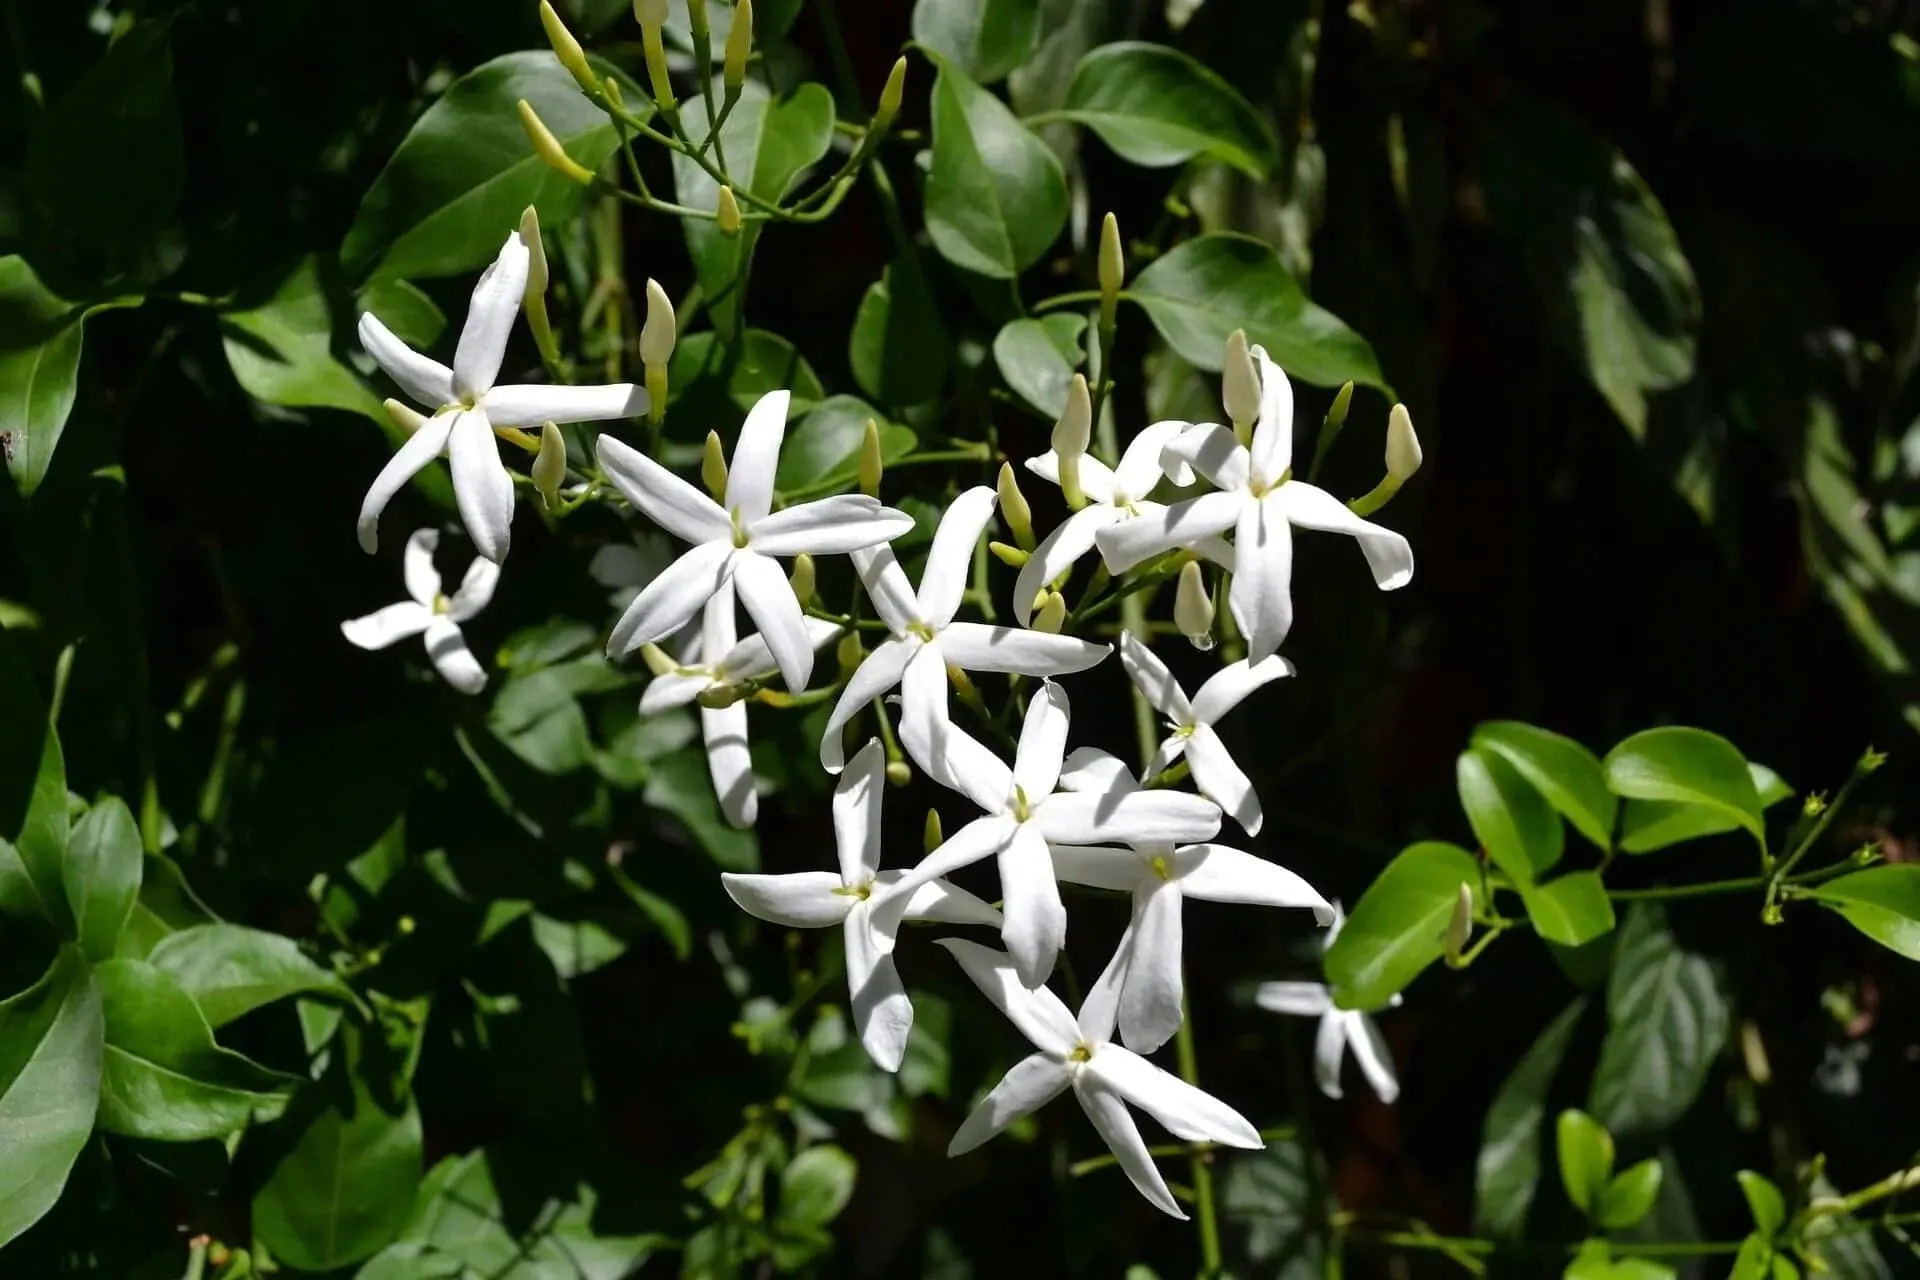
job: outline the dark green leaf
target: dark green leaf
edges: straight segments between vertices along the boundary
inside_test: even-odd
[[[914,1018],[898,1075],[901,1091],[908,1097],[932,1096],[944,1098],[948,1095],[951,1060],[950,1043],[952,1014],[946,999],[929,992],[912,992]]]
[[[825,393],[815,371],[789,340],[765,330],[748,329],[743,343],[732,349],[716,341],[714,333],[705,331],[687,336],[677,344],[669,365],[671,397],[677,411],[703,416],[723,411],[717,399],[743,413],[769,391],[784,389],[791,391],[796,408],[821,399]],[[720,395],[685,395],[691,389],[710,392],[717,388]],[[719,426],[728,426],[724,417]]]
[[[334,325],[313,255],[303,258],[267,300],[254,308],[224,312],[222,318],[225,351],[238,383],[251,395],[268,403],[286,406],[335,408],[361,413],[388,427],[390,439],[397,443],[405,436],[387,420],[379,399],[351,369],[333,357],[331,346]]]
[[[569,980],[598,969],[616,959],[627,951],[628,943],[592,920],[563,920],[534,911],[530,919],[534,940],[547,956],[562,979]]]
[[[138,828],[127,805],[117,797],[108,797],[90,809],[73,828],[63,867],[65,895],[75,921],[78,940],[88,958],[96,962],[112,957],[136,901],[140,886],[144,856]]]
[[[836,482],[850,489],[855,482],[867,420],[879,421],[882,462],[890,464],[910,455],[918,441],[912,429],[885,422],[871,406],[853,396],[837,395],[822,401],[790,432],[781,453],[776,480],[779,492],[822,489]]]
[[[946,379],[952,343],[918,254],[911,252],[896,258],[864,295],[850,336],[849,360],[856,383],[868,395],[886,405],[905,407],[919,404],[938,395]]]
[[[1063,110],[1055,114],[1089,125],[1120,157],[1142,166],[1165,168],[1203,155],[1232,165],[1256,180],[1264,180],[1278,161],[1277,141],[1266,122],[1231,84],[1201,63],[1173,48],[1142,41],[1103,45],[1084,54],[1076,68]]]
[[[1547,941],[1570,947],[1581,946],[1603,936],[1615,927],[1615,914],[1601,877],[1593,870],[1566,873],[1543,885],[1522,887],[1520,891],[1529,916],[1540,936]]]
[[[927,231],[937,251],[956,267],[994,278],[1011,279],[1039,260],[1057,240],[1068,216],[1064,172],[1051,150],[1014,117],[1004,104],[950,63],[933,54],[939,69],[932,95],[932,146],[924,196]]]
[[[1607,990],[1608,1025],[1590,1094],[1589,1110],[1616,1135],[1634,1139],[1662,1130],[1676,1122],[1697,1097],[1730,1029],[1730,1010],[1719,965],[1707,957],[1685,950],[1669,929],[1663,910],[1643,903],[1629,913],[1618,935],[1615,965]]]
[[[31,496],[43,480],[74,404],[82,342],[82,310],[47,290],[23,257],[10,255],[0,258],[0,450],[15,486],[23,496]]]
[[[1501,1086],[1485,1118],[1476,1170],[1475,1231],[1507,1240],[1521,1235],[1539,1183],[1541,1168],[1540,1140],[1548,1091],[1588,1000],[1580,996],[1544,1029]]]
[[[1511,721],[1486,722],[1474,728],[1472,746],[1502,756],[1590,841],[1603,850],[1609,846],[1618,801],[1607,789],[1604,772],[1598,759],[1582,745],[1566,737],[1527,724]]]
[[[1920,959],[1920,864],[1904,863],[1873,867],[1847,874],[1809,891],[1819,902],[1841,914],[1860,931],[1908,959]]]
[[[408,280],[393,278],[377,278],[363,287],[356,296],[357,311],[373,313],[397,336],[413,347],[424,350],[435,345],[446,330],[446,317],[438,305],[417,286]]]
[[[47,721],[47,712],[17,642],[0,628],[0,712],[9,728],[0,734],[0,911],[23,917],[44,919],[63,935],[71,934],[72,917],[66,898],[63,864],[70,835],[65,763],[59,739]]]
[[[705,751],[695,746],[655,761],[643,795],[645,802],[678,818],[700,846],[722,870],[747,872],[758,871],[760,860],[758,841],[753,830],[739,830],[728,825],[720,813],[708,770]]]
[[[1740,829],[1743,824],[1720,808],[1682,802],[1645,800],[1626,801],[1622,812],[1620,848],[1631,855],[1654,852],[1676,844]],[[1763,808],[1769,807],[1792,794],[1790,788],[1770,768],[1749,761],[1747,767]]]
[[[1638,1224],[1651,1210],[1658,1196],[1662,1180],[1662,1165],[1658,1159],[1647,1159],[1636,1164],[1611,1179],[1600,1198],[1594,1215],[1601,1226],[1613,1230],[1622,1230]]]
[[[1491,860],[1519,886],[1525,887],[1556,865],[1564,850],[1564,827],[1552,806],[1504,756],[1472,746],[1457,759],[1456,780],[1461,804],[1475,835]]]
[[[1556,1127],[1556,1152],[1563,1185],[1570,1201],[1586,1215],[1593,1216],[1611,1177],[1614,1160],[1614,1145],[1610,1134],[1591,1117],[1574,1108],[1560,1112]]]
[[[1729,741],[1703,730],[1672,725],[1632,735],[1610,751],[1604,763],[1609,787],[1618,795],[1635,800],[1681,802],[1710,808],[1743,827],[1764,843],[1764,830],[1760,797],[1745,760]]]
[[[1043,318],[1024,318],[1009,322],[997,333],[993,345],[994,358],[1004,380],[1015,393],[1046,417],[1057,419],[1064,411],[1073,374],[1083,360],[1082,337],[1088,322],[1083,315],[1056,312]]]
[[[1443,842],[1422,842],[1409,847],[1393,860],[1363,895],[1325,955],[1325,971],[1338,1006],[1349,1009],[1380,1009],[1444,952],[1446,930],[1459,898],[1460,885],[1478,886],[1480,866],[1467,851]]]
[[[1759,1173],[1749,1170],[1739,1170],[1735,1176],[1753,1217],[1758,1234],[1770,1238],[1777,1234],[1786,1221],[1787,1214],[1785,1199],[1778,1187],[1772,1180]]]
[[[803,1150],[782,1172],[779,1222],[824,1227],[837,1218],[851,1198],[858,1171],[857,1161],[843,1149],[828,1143]]]
[[[205,924],[183,929],[162,939],[148,957],[153,966],[170,976],[193,998],[209,1025],[215,1029],[257,1008],[297,994],[323,992],[345,997],[348,991],[339,976],[311,961],[291,938],[230,924]]]
[[[1311,303],[1270,245],[1247,236],[1217,232],[1186,241],[1146,267],[1130,284],[1126,297],[1139,304],[1168,344],[1192,365],[1214,372],[1222,367],[1225,339],[1236,329],[1244,329],[1250,342],[1259,344],[1292,376],[1316,385],[1336,386],[1346,381],[1387,389],[1374,353],[1368,342],[1333,314]]]
[[[912,16],[913,40],[958,67],[980,84],[997,81],[1024,63],[1037,47],[1041,36],[1041,0],[916,0]]]
[[[1329,1244],[1326,1223],[1331,1210],[1338,1207],[1325,1198],[1329,1179],[1319,1152],[1290,1137],[1272,1140],[1264,1151],[1235,1153],[1229,1158],[1221,1182],[1221,1213],[1223,1220],[1243,1234],[1245,1255],[1262,1268],[1257,1274],[1275,1276],[1280,1280],[1306,1280],[1327,1275]]]
[[[44,976],[29,989],[0,1002],[0,1150],[0,1248],[19,1235],[50,1209],[65,1187],[70,1170],[92,1131],[100,1086],[103,1031],[100,991],[84,957],[75,949],[64,947]]]

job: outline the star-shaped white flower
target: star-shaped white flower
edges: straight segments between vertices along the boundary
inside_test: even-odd
[[[470,563],[456,592],[450,597],[441,594],[442,580],[432,561],[440,540],[437,530],[421,529],[410,535],[403,556],[403,577],[411,600],[390,605],[369,615],[341,623],[342,633],[349,642],[366,650],[379,650],[411,636],[424,634],[428,655],[441,676],[455,689],[468,694],[478,693],[487,683],[487,675],[466,644],[459,624],[474,617],[492,598],[500,573],[498,563],[479,557]]]
[[[1146,1111],[1177,1139],[1260,1150],[1265,1144],[1253,1126],[1231,1107],[1112,1041],[1116,1007],[1116,966],[1111,964],[1087,995],[1077,1020],[1050,989],[1024,987],[1009,956],[964,940],[940,939],[975,983],[1038,1050],[1014,1065],[960,1125],[948,1146],[949,1157],[977,1148],[1019,1118],[1034,1112],[1069,1088],[1133,1185],[1155,1206],[1175,1218],[1186,1218],[1157,1169],[1127,1103]]]
[[[1320,1017],[1315,1046],[1315,1078],[1324,1095],[1335,1100],[1343,1097],[1340,1079],[1344,1054],[1349,1046],[1365,1078],[1383,1103],[1393,1103],[1400,1092],[1386,1042],[1372,1018],[1364,1012],[1337,1008],[1327,987],[1319,983],[1296,981],[1274,981],[1260,984],[1254,998],[1259,1007],[1278,1013]],[[1332,922],[1323,944],[1330,947],[1344,922],[1344,914],[1336,903]],[[1397,993],[1389,1003],[1396,1008],[1402,999]]]
[[[766,393],[747,414],[731,459],[724,506],[645,455],[606,434],[599,437],[598,460],[609,480],[635,507],[672,534],[695,545],[654,578],[633,601],[613,629],[607,651],[614,657],[671,634],[687,621],[727,582],[732,581],[792,692],[806,689],[814,659],[800,602],[774,557],[847,553],[890,541],[911,529],[912,518],[865,495],[836,495],[771,512],[774,484],[790,399],[789,391]]]
[[[910,896],[887,912],[875,912],[907,873],[879,870],[881,811],[886,756],[877,739],[857,753],[835,787],[833,809],[839,872],[806,872],[782,875],[722,874],[723,885],[739,906],[759,919],[800,929],[842,924],[853,1017],[863,1043],[874,1062],[884,1070],[898,1071],[912,1024],[913,1010],[892,957],[901,918],[960,924],[998,925],[1000,914],[973,895],[939,881],[922,883],[906,891]]]
[[[837,772],[843,760],[842,728],[860,708],[899,684],[902,690],[903,715],[933,721],[935,730],[914,737],[914,742],[937,741],[948,716],[946,668],[1045,677],[1085,670],[1103,660],[1112,647],[1066,636],[953,620],[965,593],[974,548],[997,502],[994,490],[981,485],[961,493],[946,510],[936,530],[916,595],[890,548],[884,545],[852,553],[854,563],[868,594],[891,634],[861,662],[838,700],[821,741],[821,763],[829,772]],[[915,756],[916,764],[934,774],[938,761]]]
[[[596,386],[494,385],[526,286],[530,256],[517,231],[510,233],[498,256],[477,282],[451,368],[412,350],[370,312],[361,314],[358,333],[364,349],[411,398],[433,414],[398,450],[370,487],[359,515],[358,536],[364,551],[376,551],[379,515],[398,489],[444,451],[448,454],[459,513],[480,554],[497,563],[507,556],[515,497],[511,475],[499,456],[493,430],[626,417],[645,413],[650,405],[646,391],[629,383]]]
[[[1144,773],[1151,779],[1185,755],[1197,789],[1235,818],[1249,835],[1258,834],[1263,820],[1260,804],[1251,782],[1234,761],[1213,725],[1255,690],[1272,681],[1294,674],[1292,666],[1276,653],[1256,662],[1243,659],[1227,665],[1208,679],[1191,701],[1158,655],[1128,632],[1120,636],[1122,662],[1132,680],[1151,705],[1169,720],[1171,733],[1160,743]]]
[[[985,812],[928,854],[905,883],[934,879],[991,856],[997,858],[1005,920],[1002,938],[1027,985],[1038,988],[1051,973],[1068,924],[1048,844],[1088,845],[1118,840],[1177,843],[1210,839],[1220,828],[1220,810],[1201,796],[1161,790],[1121,795],[1057,792],[1071,715],[1066,693],[1049,681],[1032,693],[1012,769],[958,726],[949,726],[941,742],[919,741],[907,749],[937,758],[941,766],[927,771],[938,780],[967,796]],[[923,719],[902,716],[902,741],[924,734],[928,727]]]
[[[1284,868],[1240,850],[1214,843],[1183,845],[1128,840],[1129,848],[1052,845],[1054,872],[1061,881],[1130,893],[1132,897],[1132,919],[1120,942],[1114,964],[1120,972],[1119,1025],[1124,1043],[1139,1054],[1155,1051],[1176,1033],[1183,1017],[1182,904],[1186,898],[1253,905],[1309,908],[1323,926],[1333,919],[1333,907],[1301,877]],[[1112,796],[1136,794],[1140,786],[1118,759],[1096,748],[1079,748],[1068,757],[1060,782],[1063,789]]]
[[[764,637],[756,635],[737,641],[734,589],[729,582],[706,604],[700,633],[687,646],[676,670],[655,677],[643,692],[638,709],[644,716],[694,702],[704,691],[721,690],[772,674],[777,668]],[[757,818],[757,794],[752,773],[746,702],[738,699],[723,707],[700,706],[699,713],[712,780],[725,817],[736,827],[751,827]],[[816,650],[839,634],[840,628],[831,622],[810,618],[804,620],[810,645]]]
[[[1118,573],[1175,546],[1193,548],[1207,537],[1234,529],[1235,564],[1228,602],[1256,662],[1275,652],[1292,624],[1292,526],[1350,534],[1358,541],[1380,590],[1403,587],[1413,576],[1413,555],[1405,537],[1360,518],[1326,490],[1292,478],[1293,397],[1285,373],[1258,347],[1253,348],[1262,378],[1261,411],[1252,434],[1251,448],[1239,444],[1230,428],[1212,424],[1193,425],[1165,446],[1168,459],[1187,462],[1218,486],[1218,490],[1175,504],[1154,518],[1123,521],[1100,530],[1096,539],[1111,570]]]

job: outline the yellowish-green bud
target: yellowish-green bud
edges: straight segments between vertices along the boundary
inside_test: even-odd
[[[668,654],[656,644],[650,643],[642,646],[641,655],[645,664],[653,675],[660,676],[669,674],[677,670],[677,665]]]
[[[395,399],[389,398],[383,401],[383,407],[387,415],[394,425],[410,436],[426,423],[427,417],[411,407]]]
[[[742,217],[740,209],[730,186],[722,185],[719,190],[716,207],[716,221],[719,229],[724,235],[731,236],[739,234],[742,224]]]
[[[1385,466],[1388,477],[1397,485],[1403,484],[1417,472],[1422,462],[1422,451],[1408,411],[1404,404],[1396,403],[1390,413],[1385,445]]]
[[[564,439],[557,425],[548,421],[542,427],[539,448],[531,468],[531,474],[536,490],[545,506],[551,508],[558,504],[560,486],[564,480],[566,471],[566,452]]]
[[[1449,921],[1444,941],[1446,955],[1450,959],[1458,961],[1471,936],[1473,917],[1473,893],[1469,883],[1461,882]]]
[[[676,109],[677,103],[672,90],[663,39],[663,29],[667,16],[667,0],[634,0],[635,14],[642,28],[643,53],[650,84],[656,104],[663,114],[671,115]]]
[[[543,245],[537,211],[534,206],[530,205],[523,212],[519,224],[519,234],[530,255],[525,295],[527,299],[543,296],[549,284],[549,268]]]
[[[1341,427],[1347,418],[1353,395],[1354,384],[1351,380],[1340,386],[1326,416],[1327,423],[1334,427]]]
[[[1076,372],[1069,386],[1066,407],[1052,429],[1051,443],[1058,460],[1058,472],[1063,495],[1070,509],[1077,510],[1086,505],[1087,500],[1079,481],[1079,463],[1086,451],[1091,437],[1092,411],[1090,392],[1084,375]]]
[[[737,93],[745,82],[752,44],[754,14],[751,0],[738,0],[724,49],[723,60],[723,87],[729,95]]]
[[[1215,611],[1200,562],[1191,560],[1182,566],[1177,582],[1174,611],[1174,619],[1178,630],[1196,646],[1206,650],[1212,647],[1211,633]]]
[[[1119,292],[1123,284],[1125,270],[1124,251],[1115,215],[1109,211],[1103,219],[1098,256],[1098,276],[1100,291],[1099,325],[1106,330],[1114,326]]]
[[[717,710],[724,709],[741,701],[751,692],[748,687],[729,683],[722,683],[705,688],[695,697],[698,704],[704,708]]]
[[[988,551],[1004,564],[1017,569],[1022,567],[1032,558],[1029,551],[998,541],[988,541]]]
[[[896,60],[880,95],[879,102],[870,126],[872,131],[877,132],[888,128],[897,115],[902,105],[904,96],[904,84],[907,71],[907,59],[902,55]]]
[[[1068,613],[1064,596],[1057,591],[1048,591],[1045,600],[1034,615],[1032,628],[1037,631],[1049,633],[1059,633],[1063,627]]]
[[[1244,443],[1249,437],[1260,410],[1261,392],[1259,372],[1251,355],[1244,330],[1237,329],[1228,336],[1223,362],[1223,406],[1236,433]]]
[[[598,89],[599,81],[589,65],[582,47],[565,25],[549,0],[541,0],[539,7],[540,18],[552,48],[561,64],[590,96]]]
[[[886,766],[885,773],[888,783],[895,787],[904,787],[912,780],[912,771],[904,760],[892,760]]]
[[[816,588],[815,564],[811,555],[802,552],[794,557],[789,576],[790,586],[797,600],[804,605],[813,598]]]
[[[728,480],[728,469],[723,446],[717,431],[710,430],[704,445],[700,474],[703,484],[716,501],[724,503]]]
[[[636,20],[644,30],[651,28],[657,30],[663,27],[668,17],[669,7],[668,0],[633,0],[633,10]]]
[[[974,700],[979,698],[978,692],[969,675],[962,668],[949,664],[945,668],[948,680],[958,695],[964,700]]]
[[[689,21],[691,30],[696,38],[696,52],[705,53],[700,47],[709,29],[708,15],[706,0],[688,0]]]
[[[850,675],[860,664],[864,656],[864,648],[857,630],[849,630],[839,640],[836,647],[836,658],[842,676]]]
[[[610,74],[602,81],[602,87],[608,100],[617,108],[624,110],[624,97],[617,78]]]
[[[577,184],[586,185],[594,181],[592,172],[569,156],[526,99],[519,99],[518,109],[522,125],[536,155],[543,163]]]
[[[1010,463],[1003,463],[997,478],[997,492],[1000,511],[1017,546],[1026,551],[1030,551],[1037,545],[1031,522],[1031,509],[1019,486],[1016,473]]]
[[[929,807],[923,828],[923,852],[930,853],[944,842],[943,827],[938,811]]]
[[[859,455],[857,472],[860,491],[868,497],[878,497],[884,466],[878,424],[874,419],[869,418],[866,423]]]
[[[646,283],[646,316],[639,339],[639,351],[643,364],[665,366],[669,362],[677,341],[677,327],[674,306],[662,287],[650,277]]]

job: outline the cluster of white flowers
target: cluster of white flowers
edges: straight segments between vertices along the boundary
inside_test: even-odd
[[[1380,589],[1401,587],[1413,573],[1409,544],[1290,471],[1294,402],[1285,372],[1238,336],[1229,344],[1225,402],[1233,427],[1161,421],[1137,433],[1112,469],[1087,453],[1092,409],[1079,379],[1048,451],[1025,466],[1060,487],[1072,513],[1027,555],[1012,598],[1016,628],[959,620],[977,545],[1011,484],[965,490],[943,512],[915,591],[888,545],[915,522],[867,495],[840,495],[775,508],[775,481],[790,402],[787,391],[767,393],[747,414],[728,463],[712,449],[702,475],[717,500],[611,434],[598,438],[599,472],[633,509],[691,548],[647,578],[632,547],[595,571],[607,583],[646,579],[611,629],[610,657],[643,651],[654,674],[642,713],[698,702],[714,785],[727,818],[744,827],[757,818],[745,697],[778,672],[790,695],[807,690],[817,649],[842,634],[841,620],[810,615],[811,585],[797,590],[777,559],[847,554],[888,637],[868,652],[842,642],[845,682],[819,747],[822,767],[839,775],[833,798],[838,870],[722,877],[728,893],[751,915],[789,927],[842,926],[854,1023],[871,1058],[887,1071],[900,1067],[914,1013],[892,956],[903,919],[997,927],[1005,951],[942,938],[968,975],[1036,1047],[982,1101],[952,1140],[953,1155],[972,1148],[1070,1087],[1138,1190],[1164,1211],[1182,1217],[1125,1104],[1132,1102],[1182,1139],[1258,1148],[1258,1132],[1233,1109],[1143,1059],[1176,1035],[1183,1017],[1181,904],[1185,898],[1308,909],[1337,928],[1337,910],[1294,872],[1215,841],[1225,812],[1250,836],[1262,827],[1260,800],[1215,728],[1244,698],[1294,670],[1276,651],[1292,625],[1291,538],[1294,526],[1348,533],[1358,541]],[[360,516],[360,540],[373,551],[378,514],[401,483],[445,449],[463,522],[480,553],[459,592],[444,598],[431,562],[438,535],[422,530],[408,542],[405,577],[414,600],[344,625],[348,639],[370,649],[425,631],[432,660],[455,688],[476,692],[487,677],[461,640],[458,625],[487,602],[508,546],[514,487],[491,438],[498,429],[645,413],[649,395],[634,387],[493,386],[528,276],[528,250],[516,233],[479,282],[451,370],[408,349],[369,314],[360,323],[365,349],[415,400],[435,406],[375,481]],[[1119,634],[1121,664],[1141,694],[1166,720],[1168,733],[1138,775],[1097,748],[1069,749],[1070,706],[1059,678],[1098,666],[1113,647],[1057,633],[1065,610],[1057,589],[1078,560],[1094,550],[1116,576],[1164,553],[1208,559],[1230,573],[1228,604],[1249,649],[1189,696],[1141,636]],[[870,706],[897,705],[898,744],[925,775],[981,811],[909,868],[881,870],[881,812],[891,745],[874,736],[846,759],[844,732]],[[1061,881],[1130,894],[1133,917],[1076,1019],[1047,987],[1068,930]],[[1317,1050],[1321,1087],[1338,1097],[1340,1060],[1348,1042],[1383,1098],[1395,1091],[1379,1032],[1362,1015],[1338,1009],[1318,984],[1266,983],[1262,1006],[1323,1017]],[[967,672],[1009,674],[1025,708],[1011,764],[954,721],[951,686],[978,704]],[[948,883],[946,876],[992,857],[999,873],[1000,908]],[[1388,469],[1396,486],[1418,449],[1397,409]],[[1212,488],[1167,505],[1148,498],[1158,487],[1193,488],[1203,477]],[[687,639],[671,657],[655,645],[685,631]],[[739,639],[736,603],[759,630]]]

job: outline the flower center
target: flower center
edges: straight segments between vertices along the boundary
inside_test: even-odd
[[[1173,877],[1172,870],[1167,859],[1164,855],[1155,855],[1150,861],[1151,868],[1157,877],[1163,881],[1170,881]]]
[[[732,530],[733,543],[736,548],[746,548],[749,544],[749,535],[742,521],[739,509],[736,507],[731,509],[729,513]]]
[[[1016,821],[1024,823],[1029,820],[1031,813],[1031,808],[1027,797],[1022,787],[1016,785],[1013,792],[1012,801],[1012,811]]]
[[[1076,1044],[1069,1054],[1068,1059],[1069,1063],[1083,1064],[1091,1060],[1094,1051],[1092,1046],[1083,1041]]]
[[[873,883],[870,879],[856,884],[835,888],[832,892],[837,895],[850,897],[863,902],[871,898],[873,887]]]
[[[1249,490],[1254,497],[1260,498],[1288,483],[1291,479],[1292,471],[1290,467],[1282,471],[1280,476],[1268,485],[1257,478],[1251,478],[1249,484]]]
[[[931,643],[935,638],[935,630],[928,624],[922,621],[913,621],[908,624],[906,630],[908,634],[917,638],[924,643]]]
[[[436,593],[430,608],[435,615],[444,615],[450,613],[451,601],[446,595]]]

